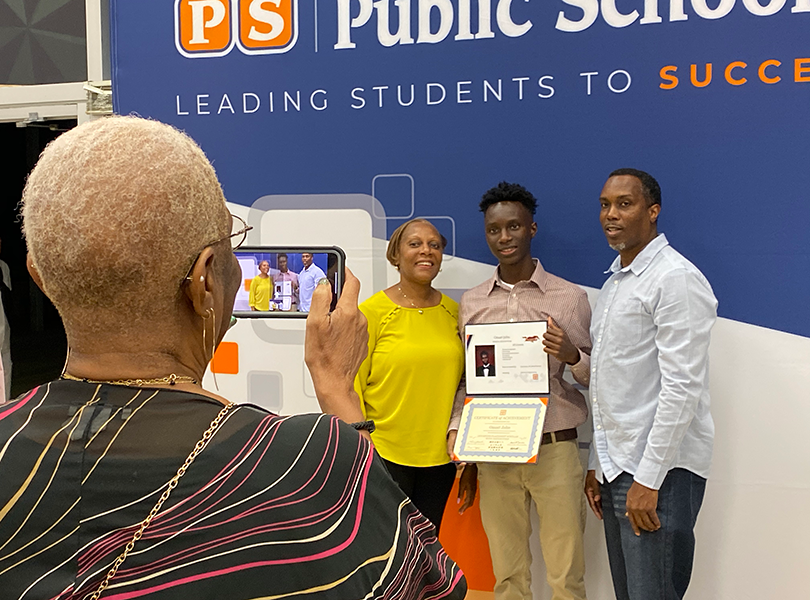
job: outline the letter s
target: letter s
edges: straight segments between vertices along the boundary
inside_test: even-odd
[[[249,6],[249,13],[252,18],[259,22],[264,23],[270,26],[270,31],[267,33],[261,33],[255,27],[251,27],[248,38],[254,41],[261,42],[266,42],[274,39],[283,33],[285,25],[283,17],[276,12],[262,8],[262,5],[269,2],[279,7],[282,0],[252,0]]]
[[[564,11],[559,12],[555,28],[561,31],[568,32],[579,32],[591,27],[599,15],[599,0],[563,0],[564,3],[578,8],[583,11],[583,17],[578,21],[569,20],[565,15]]]
[[[351,90],[351,98],[360,102],[359,106],[353,102],[350,106],[354,109],[361,109],[365,106],[366,102],[362,96],[358,96],[357,93],[363,93],[365,88],[360,87],[356,87]]]
[[[659,75],[661,79],[669,83],[659,83],[659,88],[667,90],[674,89],[679,83],[679,79],[675,74],[677,71],[677,66],[673,65],[669,65],[661,68]]]

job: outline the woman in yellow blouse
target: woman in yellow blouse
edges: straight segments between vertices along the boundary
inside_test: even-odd
[[[272,278],[269,274],[270,265],[267,260],[262,260],[259,264],[259,274],[251,280],[249,296],[249,306],[252,311],[270,311],[270,302],[274,294],[274,283]]]
[[[439,528],[445,505],[455,477],[455,467],[447,453],[446,435],[455,393],[463,370],[463,350],[457,327],[458,307],[456,302],[431,286],[439,271],[446,240],[427,220],[415,219],[397,227],[390,239],[386,257],[400,272],[400,282],[378,293],[359,305],[368,320],[369,352],[359,371],[355,386],[362,402],[364,415],[376,425],[372,438],[391,475],[422,513]]]

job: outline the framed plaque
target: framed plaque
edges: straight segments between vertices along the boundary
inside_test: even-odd
[[[480,324],[470,324],[465,327],[465,357],[466,390],[469,395],[517,394],[546,395],[550,393],[549,382],[549,359],[543,348],[543,336],[547,329],[547,321]]]

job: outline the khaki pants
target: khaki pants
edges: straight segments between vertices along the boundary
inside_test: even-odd
[[[552,600],[585,600],[583,535],[585,523],[585,500],[583,490],[583,473],[576,440],[542,445],[537,464],[517,465],[493,464],[479,464],[480,508],[484,528],[488,538],[494,573],[496,578],[495,600],[531,600],[530,505],[534,498],[539,518],[539,536],[547,572],[547,580],[552,590]]]

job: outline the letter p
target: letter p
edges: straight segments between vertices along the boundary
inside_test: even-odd
[[[221,56],[228,53],[233,45],[231,21],[231,0],[175,0],[175,37],[176,45],[181,54],[188,57],[211,56]]]
[[[351,0],[337,0],[338,10],[337,18],[338,26],[338,37],[337,42],[334,46],[334,49],[348,49],[355,48],[356,44],[351,41],[350,29],[362,27],[369,21],[373,10],[373,5],[372,0],[359,0],[360,8],[358,15],[353,19],[351,17]]]

